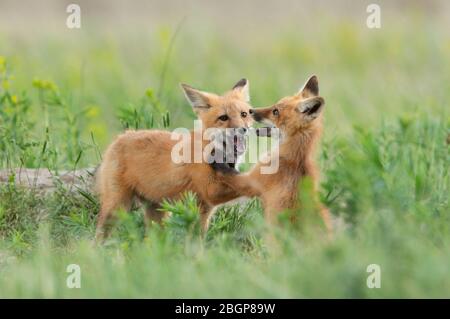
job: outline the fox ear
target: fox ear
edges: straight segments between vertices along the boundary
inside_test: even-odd
[[[313,97],[303,100],[299,103],[297,107],[300,113],[304,114],[304,119],[308,121],[312,121],[313,120],[319,116],[322,110],[325,103],[324,99],[321,97],[316,96],[318,97]]]
[[[319,88],[317,76],[316,75],[312,75],[306,82],[303,86],[298,93],[298,95],[300,95],[305,98],[316,96],[318,96],[319,92]]]
[[[208,109],[212,106],[209,103],[209,98],[212,94],[195,89],[192,87],[186,84],[181,83],[180,85],[183,90],[184,93],[186,98],[191,105],[194,109],[195,110]]]
[[[247,79],[243,78],[237,82],[232,88],[233,92],[237,93],[238,95],[243,101],[248,102],[250,101],[249,86],[249,82]]]

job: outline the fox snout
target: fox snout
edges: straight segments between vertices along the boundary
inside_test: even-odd
[[[254,109],[250,109],[249,112],[251,116],[252,116],[254,120],[258,122],[262,121],[262,117],[260,113],[259,113]]]
[[[269,118],[271,111],[269,108],[264,108],[262,109],[251,109],[249,112],[252,116],[255,121],[260,122],[264,121],[264,120]]]
[[[242,135],[245,135],[247,133],[248,129],[245,127],[241,127],[237,129],[237,132]]]

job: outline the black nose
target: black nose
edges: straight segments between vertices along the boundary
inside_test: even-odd
[[[254,120],[258,122],[262,121],[262,115],[261,117],[260,113],[258,113],[255,111],[253,111],[252,116]]]

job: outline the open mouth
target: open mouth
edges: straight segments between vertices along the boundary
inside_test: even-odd
[[[233,132],[233,134],[225,134],[220,144],[216,146],[212,154],[212,155],[216,157],[216,162],[229,164],[230,166],[234,166],[238,161],[239,156],[243,155],[247,149],[247,144],[246,135]]]
[[[234,135],[233,141],[234,143],[234,153],[237,157],[238,156],[242,154],[246,151],[246,140],[244,135],[238,134],[239,135]]]

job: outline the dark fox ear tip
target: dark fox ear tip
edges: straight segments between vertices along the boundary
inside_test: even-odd
[[[309,89],[312,92],[317,95],[319,94],[319,85],[317,76],[315,74],[311,76],[310,77],[307,81],[305,88]]]
[[[185,90],[188,89],[193,89],[193,87],[187,84],[183,83],[179,83],[181,89]]]
[[[245,78],[243,78],[239,80],[233,87],[233,89],[240,87],[241,87],[245,86],[248,82],[249,81]]]

